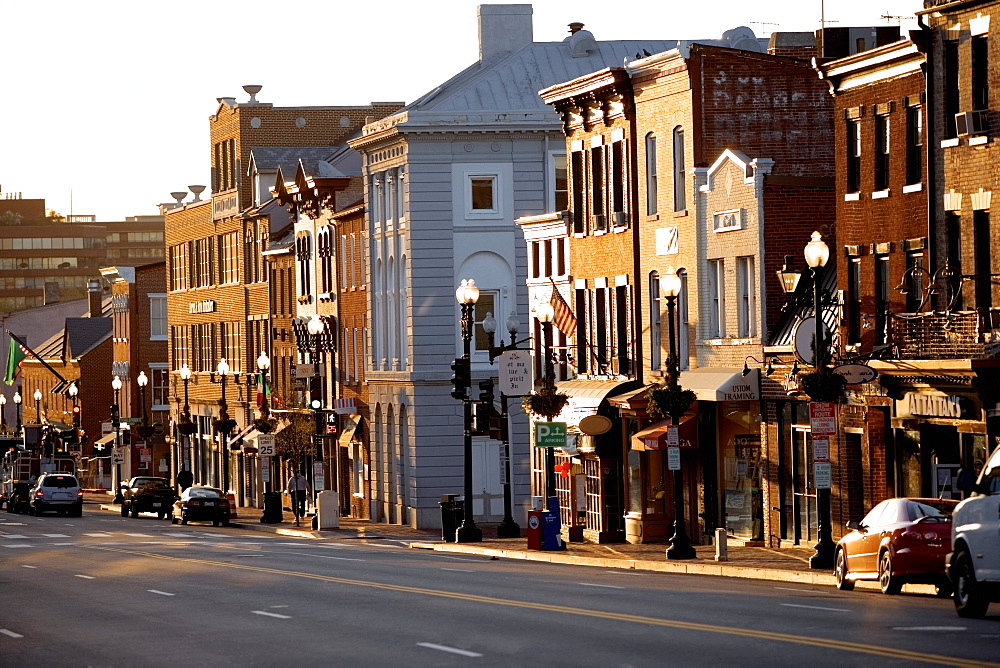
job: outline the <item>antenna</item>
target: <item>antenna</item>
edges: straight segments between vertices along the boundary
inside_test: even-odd
[[[909,16],[905,16],[891,15],[887,13],[880,16],[880,18],[886,19],[887,23],[893,21],[891,20],[896,20],[898,23],[905,19],[912,18]]]

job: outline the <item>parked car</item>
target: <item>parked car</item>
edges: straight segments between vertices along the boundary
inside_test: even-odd
[[[939,596],[950,596],[952,589],[945,570],[945,559],[951,548],[951,515],[958,501],[947,499],[919,498],[892,498],[879,503],[859,522],[848,522],[849,533],[840,539],[836,547],[835,572],[838,589],[852,591],[857,580],[877,580],[884,594],[898,594],[905,583],[935,584]]]
[[[63,515],[68,514],[75,517],[82,517],[83,492],[79,482],[75,475],[64,473],[43,473],[37,479],[29,494],[30,514],[41,515],[48,510],[54,510]]]
[[[171,519],[172,523],[186,524],[190,521],[211,521],[214,526],[228,526],[230,515],[230,503],[223,492],[219,489],[211,487],[196,485],[186,489],[173,505]]]
[[[28,513],[30,510],[30,496],[32,485],[30,482],[14,482],[9,485],[10,491],[6,504],[8,513]]]
[[[955,510],[952,528],[952,543],[955,549],[947,558],[947,570],[955,589],[954,601],[957,613],[963,617],[984,617],[991,602],[1000,602],[1000,448],[994,451],[981,472],[972,490],[972,496],[960,502]]]
[[[127,517],[130,513],[133,518],[138,518],[140,512],[155,512],[160,520],[169,516],[171,508],[176,497],[169,481],[164,477],[138,476],[121,485],[123,500],[121,507],[121,517]]]

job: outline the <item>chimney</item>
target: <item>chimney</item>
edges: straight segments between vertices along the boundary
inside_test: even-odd
[[[101,317],[102,313],[102,299],[103,295],[99,279],[90,279],[88,282],[88,289],[89,317]]]
[[[580,22],[573,22],[568,25],[570,34],[574,34],[580,31],[584,26],[584,24]]]
[[[484,62],[501,57],[533,42],[532,9],[531,4],[491,5],[485,4],[478,7],[480,53],[480,61]]]

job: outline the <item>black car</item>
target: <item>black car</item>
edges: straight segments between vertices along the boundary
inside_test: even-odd
[[[223,492],[219,489],[205,486],[193,486],[184,490],[178,500],[174,503],[171,516],[172,523],[186,524],[190,521],[211,521],[214,526],[228,526],[230,515],[230,503]]]

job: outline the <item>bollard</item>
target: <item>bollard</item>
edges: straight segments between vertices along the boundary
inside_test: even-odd
[[[728,557],[727,534],[725,528],[717,528],[715,538],[716,550],[715,561],[721,562],[724,561],[728,561]]]

